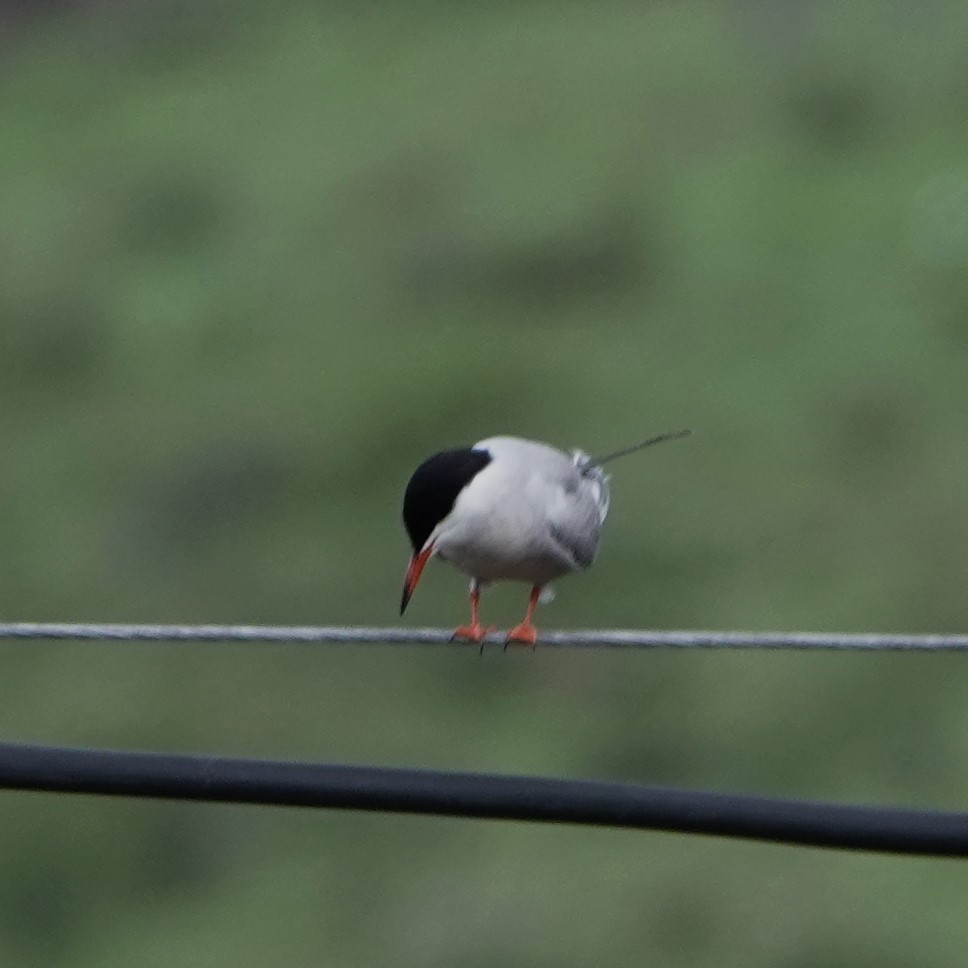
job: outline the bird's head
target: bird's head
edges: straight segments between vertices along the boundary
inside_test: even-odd
[[[440,452],[425,460],[410,477],[404,496],[403,519],[412,547],[412,553],[405,576],[400,611],[403,615],[427,562],[433,555],[437,536],[449,517],[460,493],[475,476],[492,461],[492,456],[487,450],[465,447]]]

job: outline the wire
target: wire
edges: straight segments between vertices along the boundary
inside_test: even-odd
[[[816,846],[944,856],[968,856],[968,815],[813,803],[585,781],[499,776],[107,751],[63,749],[0,743],[0,788],[277,805],[326,807],[452,816],[577,823],[706,834]],[[54,639],[132,641],[218,641],[442,645],[451,641],[448,630],[356,627],[0,623],[0,639]],[[824,649],[944,651],[968,649],[968,636],[810,633],[594,630],[542,633],[540,645],[570,647]],[[494,634],[487,641],[501,646],[504,638]]]
[[[450,644],[452,632],[444,629],[322,626],[172,625],[121,624],[0,623],[0,639],[46,639],[148,641],[294,642],[323,644],[440,645]],[[922,651],[931,652],[968,650],[968,635],[789,632],[604,630],[542,631],[539,636],[539,646],[591,648],[677,648],[801,650]],[[486,644],[503,646],[505,637],[497,633],[487,636]]]
[[[566,823],[723,836],[806,846],[954,857],[968,856],[968,814],[817,803],[591,781],[164,754],[75,749],[0,743],[0,789],[300,807],[332,808],[470,818]]]

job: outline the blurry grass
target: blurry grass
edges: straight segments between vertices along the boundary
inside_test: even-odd
[[[23,26],[5,46],[0,105],[0,449],[0,575],[8,619],[393,623],[407,547],[398,519],[400,494],[413,465],[429,451],[506,431],[599,451],[660,431],[693,426],[693,439],[615,465],[613,512],[596,569],[561,584],[545,625],[958,630],[968,621],[962,581],[968,561],[964,271],[968,248],[958,187],[964,177],[962,7],[942,2],[917,15],[865,2],[780,6],[680,4],[282,7],[164,4],[125,13],[92,9]],[[0,958],[21,965],[167,965],[199,958],[245,964],[633,964],[703,965],[950,964],[965,945],[960,866],[593,831],[12,796],[0,806]],[[502,655],[455,651],[6,644],[0,722],[5,738],[582,776],[959,808],[968,694],[950,656]],[[442,567],[429,570],[407,620],[448,625],[464,618],[465,581]],[[523,591],[489,591],[485,615],[505,626],[520,616]]]

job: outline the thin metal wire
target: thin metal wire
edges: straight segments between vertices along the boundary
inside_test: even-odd
[[[573,631],[544,631],[539,634],[539,646],[584,648],[705,649],[911,651],[936,652],[968,650],[968,634],[952,634],[773,632],[661,630],[577,630]],[[451,642],[452,631],[446,629],[390,627],[206,625],[27,623],[0,623],[0,640],[20,639],[146,641],[280,642],[322,644],[445,645]],[[504,635],[492,632],[485,644],[504,647]]]

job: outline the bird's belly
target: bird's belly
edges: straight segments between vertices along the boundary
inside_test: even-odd
[[[543,585],[574,570],[576,565],[550,545],[545,548],[522,543],[504,541],[499,544],[478,541],[471,545],[445,542],[437,551],[441,558],[469,576],[485,581],[511,580],[522,581],[537,585]]]

